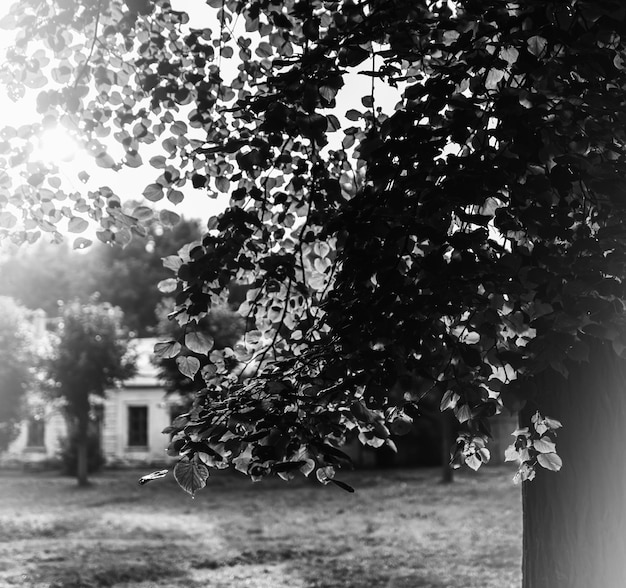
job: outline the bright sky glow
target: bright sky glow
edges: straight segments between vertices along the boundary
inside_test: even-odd
[[[55,162],[59,161],[67,162],[72,161],[81,147],[75,139],[65,130],[61,127],[55,127],[43,131],[39,138],[39,143],[36,148],[35,153],[36,157],[46,161]]]

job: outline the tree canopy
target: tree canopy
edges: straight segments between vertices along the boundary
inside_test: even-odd
[[[118,197],[107,186],[85,194],[65,189],[53,165],[29,161],[31,140],[44,128],[60,124],[79,139],[100,166],[113,170],[143,165],[142,152],[157,176],[143,191],[148,200],[178,202],[189,184],[211,196],[228,193],[229,208],[211,220],[201,243],[165,260],[177,279],[175,318],[184,329],[183,339],[158,345],[162,357],[176,357],[189,340],[213,362],[192,411],[173,424],[173,446],[183,457],[177,478],[190,492],[205,484],[209,466],[234,465],[254,478],[303,470],[327,483],[346,458],[337,447],[351,430],[371,446],[389,443],[389,430],[418,416],[420,397],[435,389],[465,428],[458,441],[458,457],[475,468],[488,459],[489,418],[505,407],[514,411],[541,404],[534,381],[542,374],[555,371],[564,377],[598,345],[620,356],[624,351],[624,212],[622,186],[626,164],[626,55],[623,41],[626,7],[616,0],[427,1],[207,0],[215,14],[214,27],[198,28],[166,1],[22,0],[1,23],[19,33],[2,71],[5,84],[19,98],[25,87],[38,88],[39,124],[3,130],[5,161],[23,174],[16,180],[3,175],[1,227],[15,241],[31,241],[44,232],[57,239],[56,223],[66,218],[70,231],[81,231],[88,215],[101,224],[98,239],[125,244],[133,231],[141,233],[140,214],[122,214]],[[199,334],[196,323],[224,300],[232,280],[251,285],[240,311],[254,327],[236,350],[215,351]],[[552,471],[562,467],[554,444],[559,421],[534,410],[508,454],[520,462],[518,480],[533,479],[539,466]],[[239,382],[226,368],[228,353],[254,366],[253,377]],[[383,87],[396,91],[397,105],[383,107]]]
[[[87,452],[88,426],[93,417],[93,402],[95,398],[104,397],[106,390],[134,373],[134,359],[129,349],[128,340],[123,324],[123,315],[119,308],[93,300],[88,304],[73,302],[63,306],[53,353],[48,362],[47,372],[52,384],[51,393],[62,399],[71,433],[76,435],[78,443],[78,458],[77,477],[80,485],[87,484]]]
[[[28,395],[35,392],[34,387],[38,384],[36,371],[39,363],[38,351],[41,351],[41,342],[36,341],[36,330],[28,310],[7,296],[0,296],[0,449],[6,449],[9,443],[14,440],[19,431],[19,426],[26,414]]]

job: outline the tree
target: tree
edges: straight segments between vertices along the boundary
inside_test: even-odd
[[[90,304],[75,302],[63,305],[55,350],[49,362],[48,375],[55,385],[53,391],[59,397],[63,399],[71,437],[75,436],[77,440],[77,481],[80,486],[88,485],[87,458],[87,447],[89,436],[89,426],[94,417],[94,399],[104,397],[107,389],[133,374],[134,366],[123,326],[123,316],[119,308],[92,300]]]
[[[0,263],[3,279],[0,285],[0,294],[11,296],[27,307],[33,309],[42,308],[48,316],[57,316],[59,302],[79,300],[86,303],[95,293],[99,293],[100,299],[120,307],[124,313],[126,326],[140,336],[146,336],[154,333],[157,321],[155,310],[163,295],[157,287],[159,282],[170,277],[169,271],[163,267],[161,259],[178,251],[182,246],[199,239],[201,235],[198,221],[181,218],[175,227],[163,227],[152,218],[153,213],[149,207],[136,203],[126,204],[125,209],[131,212],[138,211],[146,224],[146,238],[137,237],[131,240],[125,248],[115,247],[99,243],[85,251],[73,251],[65,244],[54,244],[39,242],[26,252],[15,248]]]
[[[57,315],[59,301],[68,301],[76,299],[86,301],[90,294],[87,277],[91,271],[86,256],[72,250],[64,243],[55,245],[41,241],[29,249],[15,248],[7,253],[0,262],[0,270],[3,279],[0,284],[0,294],[11,297],[31,310],[42,309],[50,318]]]
[[[85,255],[90,266],[86,276],[91,292],[98,292],[101,299],[121,308],[124,314],[127,327],[139,336],[148,336],[156,332],[158,318],[156,314],[157,306],[164,296],[157,287],[160,282],[171,277],[170,271],[163,267],[162,258],[176,254],[182,246],[200,239],[201,233],[198,221],[181,218],[174,227],[165,227],[153,220],[146,222],[147,234],[145,238],[133,238],[125,248],[103,245],[95,247]],[[131,210],[143,209],[142,218],[151,216],[147,206],[135,205]]]
[[[208,0],[217,17],[213,30],[189,27],[187,14],[172,10],[166,0],[98,3],[76,0],[22,1],[2,23],[21,32],[4,69],[5,82],[16,96],[52,76],[61,85],[41,91],[37,100],[44,127],[59,123],[76,131],[101,167],[140,166],[142,145],[160,140],[164,152],[148,161],[160,174],[143,192],[147,199],[177,201],[184,185],[230,196],[230,206],[210,222],[202,243],[167,261],[181,283],[175,313],[188,338],[211,307],[221,303],[232,279],[252,285],[239,311],[256,327],[245,336],[240,359],[257,365],[255,377],[234,383],[224,366],[228,350],[211,356],[215,368],[188,415],[174,422],[173,448],[183,455],[174,475],[191,492],[205,484],[209,466],[233,465],[256,479],[275,473],[287,478],[300,470],[328,483],[346,459],[337,446],[355,428],[364,444],[389,445],[389,430],[404,430],[419,413],[419,398],[435,391],[464,428],[457,440],[457,458],[475,468],[488,459],[489,418],[503,408],[521,413],[521,426],[507,455],[521,464],[516,478],[524,483],[524,586],[620,586],[626,574],[623,496],[626,490],[626,464],[622,457],[625,398],[621,388],[626,340],[624,329],[624,209],[621,194],[626,167],[624,5],[616,0],[524,0],[352,2]],[[126,242],[139,219],[119,213],[119,200],[108,188],[73,198],[76,206],[59,209],[48,185],[62,186],[53,166],[29,163],[26,144],[42,125],[3,131],[13,167],[25,169],[22,179],[3,181],[6,200],[0,224],[14,241],[33,241],[42,230],[57,237],[54,223],[65,216],[76,230],[86,212],[102,223],[101,240]],[[125,156],[114,160],[100,140],[113,126]],[[179,340],[159,345],[162,357],[174,357],[183,349]],[[338,112],[346,84],[361,100]],[[385,110],[380,95],[396,89],[397,106]],[[27,50],[39,40],[48,48],[39,55]],[[363,88],[352,79],[358,72],[370,82]]]
[[[14,440],[19,431],[19,425],[26,415],[27,399],[28,393],[33,391],[33,387],[36,382],[37,352],[34,329],[27,310],[8,297],[0,296],[0,450],[6,449],[10,442]]]

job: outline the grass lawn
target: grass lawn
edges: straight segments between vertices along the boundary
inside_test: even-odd
[[[80,491],[72,480],[48,473],[28,474],[0,472],[0,587],[75,588],[82,587],[187,588],[516,588],[520,585],[521,529],[520,489],[511,484],[512,469],[494,466],[475,473],[468,470],[458,472],[453,486],[440,485],[438,470],[404,470],[349,472],[337,476],[356,488],[356,494],[349,494],[332,485],[325,486],[302,479],[287,483],[277,479],[255,484],[236,474],[220,472],[210,478],[208,487],[191,499],[169,478],[140,487],[136,480],[148,471],[107,471],[93,478],[93,486]]]

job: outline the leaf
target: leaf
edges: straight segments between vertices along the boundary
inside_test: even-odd
[[[323,484],[328,484],[334,477],[335,473],[335,469],[331,466],[320,468],[317,469],[316,474],[317,479]]]
[[[512,461],[518,461],[519,459],[519,453],[516,448],[514,444],[508,446],[505,450],[504,457],[505,462]]]
[[[209,470],[206,465],[185,459],[177,463],[174,469],[174,476],[179,486],[193,497],[197,491],[205,487],[209,474]]]
[[[147,206],[137,206],[133,211],[131,215],[141,221],[149,220],[154,214],[153,209]]]
[[[530,53],[539,58],[544,52],[546,48],[547,44],[547,40],[539,35],[531,36],[527,41],[527,46]]]
[[[347,492],[351,493],[355,492],[354,488],[344,482],[337,480],[333,479],[329,480],[334,484]]]
[[[212,337],[197,331],[186,334],[185,339],[185,345],[192,351],[199,354],[207,354],[214,347],[214,341]]]
[[[545,454],[538,454],[537,459],[538,463],[543,467],[551,471],[559,471],[562,466],[562,461],[560,457],[555,453],[547,453]]]
[[[143,196],[150,201],[155,202],[161,200],[164,196],[163,189],[161,185],[154,183],[150,183],[143,191]]]
[[[142,166],[143,162],[141,156],[136,152],[128,152],[124,160],[126,165],[131,168],[138,168]]]
[[[184,195],[181,191],[172,189],[170,189],[167,194],[167,199],[175,205],[179,204],[180,203],[184,200]]]
[[[176,273],[183,263],[181,259],[178,255],[171,255],[166,257],[162,258],[163,266],[164,268],[169,269]]]
[[[75,239],[73,243],[73,249],[83,249],[88,247],[93,243],[92,240],[80,237],[76,239]]]
[[[167,210],[161,210],[159,214],[159,219],[164,225],[174,227],[180,220],[180,215],[174,212]]]
[[[163,470],[159,470],[146,475],[142,477],[138,480],[139,485],[144,485],[149,482],[158,479],[164,478],[170,470],[164,468]]]
[[[181,374],[193,380],[193,379],[200,368],[200,361],[196,358],[192,356],[178,356],[176,360],[177,367]]]
[[[79,217],[73,217],[69,219],[68,227],[68,231],[76,233],[84,232],[89,226],[88,221]]]
[[[444,394],[440,403],[440,411],[443,412],[450,408],[454,409],[460,399],[460,397],[458,393],[452,390],[447,390]]]
[[[303,464],[300,470],[307,478],[315,469],[315,462],[311,459],[307,458],[303,460]]]
[[[555,443],[548,438],[542,437],[533,441],[533,446],[538,452],[543,454],[554,453],[556,452],[556,448]]]
[[[490,69],[487,76],[485,83],[485,87],[492,90],[497,88],[497,84],[502,80],[504,76],[504,71],[497,69]]]
[[[165,167],[166,165],[166,158],[163,156],[158,155],[160,156],[155,156],[151,158],[150,157],[149,163],[151,166],[157,169],[161,169]]]
[[[481,459],[479,458],[477,454],[472,454],[465,459],[465,463],[473,470],[476,471],[481,467],[482,463]]]
[[[177,280],[173,278],[162,280],[158,283],[157,287],[160,292],[165,293],[170,293],[174,292],[177,288],[178,284]]]
[[[12,213],[3,210],[0,214],[0,228],[10,229],[14,227],[17,223],[17,219]]]
[[[101,152],[103,153],[98,154],[96,158],[96,163],[99,167],[106,168],[114,168],[116,164],[114,159],[106,152]]]
[[[155,344],[154,349],[154,353],[156,357],[164,359],[170,359],[176,357],[183,347],[176,341],[168,341],[166,342],[160,342]]]
[[[221,176],[216,179],[216,187],[219,191],[223,193],[227,193],[229,190],[230,186],[230,182],[227,177]]]

